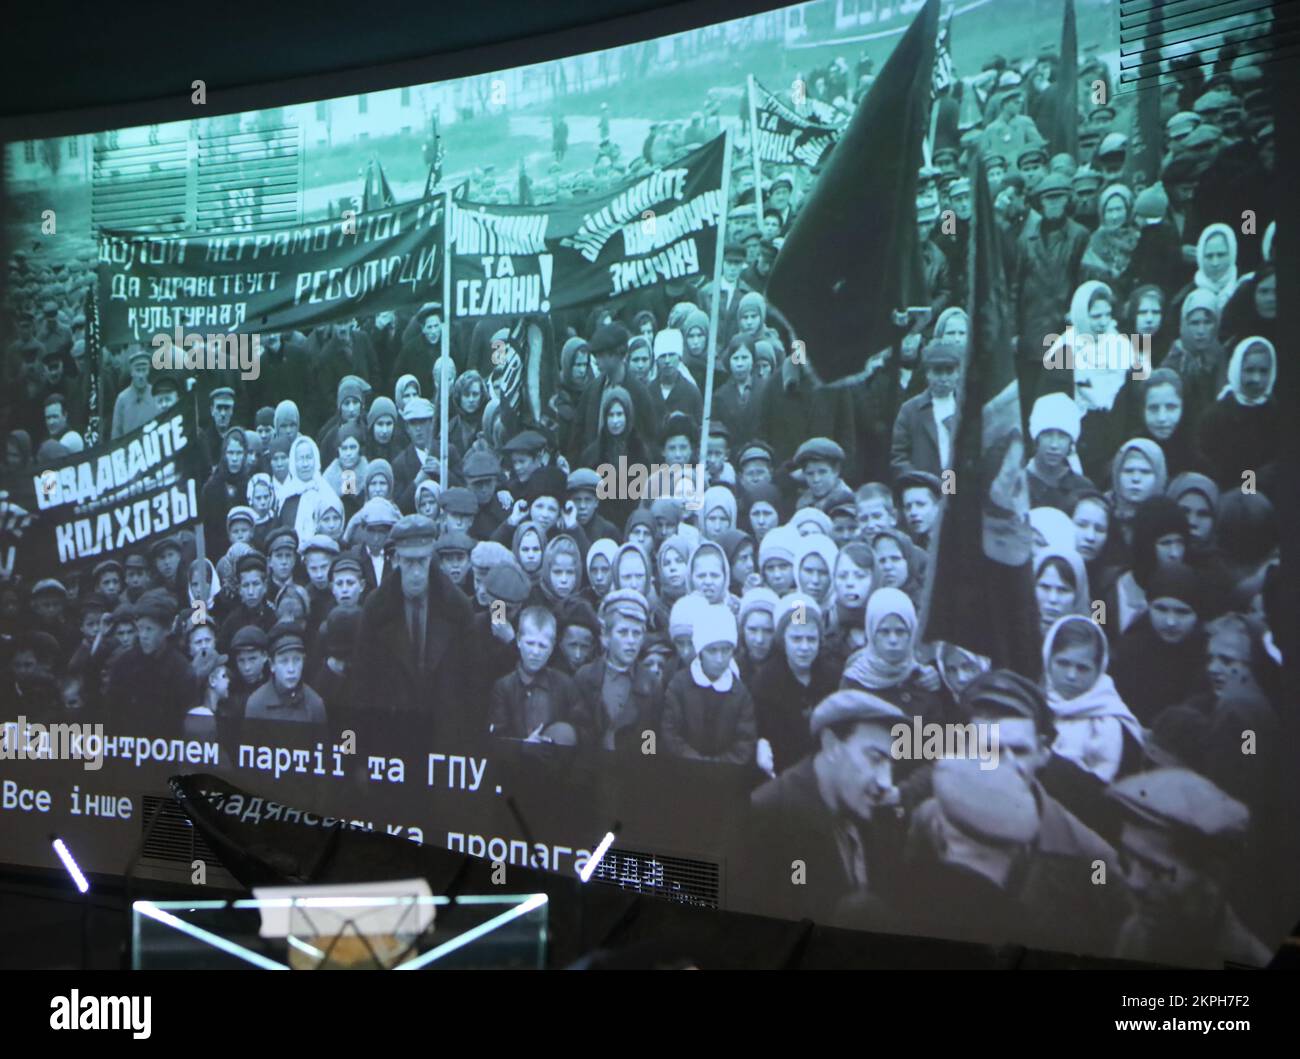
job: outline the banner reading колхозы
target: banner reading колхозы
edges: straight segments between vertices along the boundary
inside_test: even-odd
[[[541,206],[503,206],[452,201],[449,211],[449,252],[452,258],[452,316],[460,318],[505,314],[542,313],[609,302],[670,280],[712,273],[719,222],[725,210],[721,189],[726,137],[719,137],[659,170],[631,178],[609,192],[568,202]]]
[[[84,561],[98,561],[131,551],[145,552],[155,541],[199,523],[197,498],[202,464],[195,412],[185,401],[153,418],[141,428],[96,449],[59,458],[23,472],[5,472],[0,481],[7,507],[0,552],[4,569],[35,578],[57,576],[61,568]]]
[[[177,327],[196,333],[249,333],[310,327],[354,315],[372,313],[442,299],[445,193],[427,199],[340,219],[257,233],[214,233],[156,237],[136,232],[104,231],[99,240],[98,288],[103,341],[110,346],[134,341],[147,344],[155,334],[170,333]]]

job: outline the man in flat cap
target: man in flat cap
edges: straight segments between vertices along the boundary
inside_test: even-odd
[[[956,428],[956,391],[961,375],[964,351],[957,343],[931,339],[923,348],[922,358],[927,384],[925,392],[903,403],[894,424],[891,448],[891,467],[896,477],[916,469],[937,476],[952,465],[952,450]]]
[[[699,305],[705,314],[710,314],[715,293],[719,299],[719,327],[718,340],[720,348],[725,347],[738,329],[739,304],[742,297],[752,289],[743,277],[747,259],[746,249],[739,241],[729,240],[724,248],[724,257],[720,282],[716,284],[711,280],[700,288]],[[755,245],[755,257],[762,234],[756,230],[753,234]]]
[[[428,747],[461,746],[468,733],[466,713],[480,704],[465,701],[468,676],[465,670],[471,649],[472,610],[468,600],[432,562],[437,529],[431,519],[420,515],[407,515],[395,524],[390,535],[394,550],[395,575],[386,577],[363,605],[351,670],[357,711],[365,713],[375,725],[396,721],[396,729],[383,729],[388,738],[415,737]]]
[[[440,470],[437,447],[434,437],[435,408],[432,402],[422,397],[412,397],[406,402],[401,411],[412,442],[393,461],[395,501],[400,509],[409,510],[414,507],[414,490],[418,481],[426,479],[439,480]]]
[[[1184,768],[1172,767],[1134,774],[1115,782],[1107,792],[1124,814],[1119,847],[1126,880],[1137,908],[1121,929],[1115,951],[1116,957],[1221,966],[1225,962],[1262,966],[1270,960],[1270,950],[1244,926],[1229,901],[1229,886],[1250,825],[1250,811],[1203,776]]]
[[[350,552],[359,563],[366,591],[372,591],[380,585],[391,566],[389,539],[392,528],[401,516],[396,506],[385,497],[371,497],[362,507],[356,518],[355,534],[359,541]]]
[[[116,439],[141,427],[159,413],[149,380],[151,364],[151,354],[142,346],[135,346],[129,351],[128,358],[131,384],[117,395],[112,416],[111,438]]]
[[[895,888],[893,873],[901,855],[902,821],[892,774],[892,727],[907,720],[900,709],[867,692],[845,689],[831,693],[813,709],[809,723],[816,750],[758,788],[751,796],[749,854],[742,877],[767,912],[795,919],[807,917],[830,923],[864,925],[884,919]]]
[[[600,479],[598,473],[590,468],[578,468],[569,473],[566,484],[566,500],[573,503],[578,523],[590,542],[606,538],[621,541],[621,531],[599,513],[599,501],[597,493]]]
[[[167,638],[179,610],[175,600],[159,589],[144,593],[134,606],[137,643],[110,664],[105,701],[107,705],[106,720],[119,732],[145,734],[155,737],[180,736],[186,711],[193,705],[193,679],[189,661]]]
[[[210,420],[201,428],[199,440],[205,467],[209,469],[214,468],[221,461],[224,436],[232,424],[235,402],[235,390],[225,385],[210,391],[209,400]]]
[[[662,707],[661,691],[655,677],[637,664],[649,621],[650,609],[645,597],[634,589],[613,589],[603,598],[599,614],[603,655],[579,669],[575,681],[579,693],[572,720],[582,746],[632,753],[644,745],[648,733],[657,733]]]

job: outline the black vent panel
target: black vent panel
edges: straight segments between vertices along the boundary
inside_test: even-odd
[[[719,907],[720,869],[716,863],[683,857],[653,854],[610,847],[590,879],[641,895],[657,897],[697,907],[715,909]]]
[[[210,867],[221,862],[173,798],[144,795],[141,819],[141,837],[143,838],[155,813],[161,808],[161,813],[142,849],[142,858],[183,865],[188,872],[194,860],[202,860]]]

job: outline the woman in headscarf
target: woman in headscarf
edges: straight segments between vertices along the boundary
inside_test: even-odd
[[[440,501],[442,490],[441,484],[435,480],[427,479],[417,484],[414,496],[414,502],[415,512],[438,522],[441,514]]]
[[[624,542],[637,545],[647,557],[652,555],[656,546],[656,526],[653,515],[648,509],[638,507],[628,517],[624,524],[623,533]]]
[[[858,539],[840,546],[832,572],[832,592],[830,606],[826,615],[826,650],[842,663],[854,652],[865,645],[865,608],[873,587],[875,575],[875,560],[870,546]]]
[[[693,552],[688,563],[687,582],[688,592],[699,593],[711,604],[728,604],[734,613],[738,611],[739,599],[729,591],[730,581],[730,567],[726,554],[719,543],[705,540],[701,542]]]
[[[1196,459],[1193,429],[1189,425],[1185,416],[1184,384],[1177,373],[1167,368],[1161,367],[1152,372],[1150,376],[1140,384],[1141,408],[1144,428],[1140,435],[1155,441],[1164,453],[1168,474],[1174,476],[1190,468]]]
[[[1090,583],[1100,583],[1103,570],[1114,564],[1115,549],[1111,544],[1112,536],[1110,532],[1113,521],[1113,510],[1110,501],[1097,490],[1085,490],[1076,495],[1071,505],[1070,513],[1075,532],[1073,548],[1084,561]]]
[[[874,531],[869,540],[875,563],[875,579],[873,583],[877,589],[884,587],[899,588],[915,603],[920,600],[923,587],[925,571],[925,554],[902,532],[896,529],[887,528]]]
[[[335,457],[323,474],[325,479],[338,496],[343,500],[345,513],[349,516],[359,510],[362,505],[363,488],[367,474],[367,462],[363,454],[364,433],[358,423],[346,422],[335,433]]]
[[[743,505],[739,527],[751,533],[759,546],[767,533],[783,523],[788,509],[784,498],[779,488],[771,483],[742,488]]]
[[[1220,332],[1229,341],[1252,335],[1260,336],[1276,343],[1278,339],[1277,314],[1277,280],[1275,267],[1270,263],[1265,263],[1255,272],[1243,278],[1223,310]]]
[[[1220,491],[1210,478],[1197,472],[1185,472],[1174,477],[1169,484],[1164,494],[1177,503],[1187,520],[1188,532],[1188,564],[1196,568],[1202,558],[1208,558],[1216,552],[1215,528]]]
[[[366,472],[362,481],[362,504],[375,497],[383,497],[395,502],[395,477],[391,466],[387,460],[380,458],[368,460]]]
[[[295,529],[301,542],[315,533],[318,514],[325,500],[339,500],[338,496],[323,477],[319,452],[314,440],[303,434],[295,440],[290,452],[291,482],[288,488],[290,493],[280,509],[280,524]]]
[[[193,615],[197,613],[195,603],[201,603],[205,612],[216,628],[220,626],[228,612],[222,594],[222,583],[215,565],[207,558],[200,559],[196,558],[189,565],[187,580],[187,608]]]
[[[574,446],[573,430],[582,393],[591,377],[589,345],[585,339],[575,336],[565,341],[562,348],[560,360],[561,368],[556,391],[551,400],[551,406],[558,423],[557,440],[560,451],[570,453]]]
[[[703,496],[699,514],[701,535],[704,539],[715,541],[726,531],[737,527],[737,502],[735,494],[731,489],[721,485],[708,488]]]
[[[739,597],[751,587],[756,587],[761,584],[761,579],[756,572],[757,553],[754,542],[750,535],[740,530],[732,529],[724,531],[717,539],[717,543],[721,545],[728,560],[730,569],[730,591]]]
[[[688,581],[689,565],[694,549],[691,541],[687,537],[675,534],[663,540],[658,549],[656,566],[657,572],[657,590],[659,617],[658,628],[668,628],[667,620],[674,604],[688,593]]]
[[[1052,752],[1071,762],[1107,785],[1142,767],[1145,737],[1141,724],[1120,697],[1107,670],[1109,650],[1104,632],[1088,618],[1070,614],[1054,622],[1047,632],[1043,647],[1044,683],[1048,705],[1053,713],[1057,735]]]
[[[451,419],[449,426],[449,443],[462,453],[466,453],[481,431],[483,414],[487,400],[486,386],[480,372],[470,369],[455,379],[449,396]]]
[[[1201,577],[1185,563],[1163,564],[1151,573],[1145,592],[1149,604],[1145,612],[1133,622],[1116,643],[1110,669],[1120,695],[1143,724],[1149,727],[1162,710],[1182,703],[1205,688],[1205,636],[1202,621],[1205,616],[1206,595],[1199,582]]]
[[[609,538],[602,538],[593,542],[587,552],[585,566],[587,577],[587,588],[584,595],[594,608],[599,609],[601,602],[611,587],[613,576],[613,564],[619,550],[619,543]]]
[[[1036,507],[1029,510],[1029,519],[1033,540],[1033,553],[1035,560],[1047,550],[1075,550],[1077,530],[1072,518],[1056,507]]]
[[[810,534],[800,537],[800,545],[795,554],[795,573],[798,590],[816,600],[825,615],[829,613],[834,602],[833,579],[839,549],[829,536],[822,534]]]
[[[401,420],[405,402],[413,396],[422,396],[419,378],[414,374],[407,373],[400,376],[395,384],[393,401],[398,413]]]
[[[946,712],[949,717],[957,718],[963,722],[969,720],[969,716],[963,716],[961,697],[966,688],[980,675],[991,670],[991,659],[953,643],[938,640],[934,646],[934,656],[944,689],[947,694]]]
[[[900,590],[893,588],[877,588],[869,597],[865,611],[866,644],[847,659],[840,687],[864,690],[891,703],[909,715],[922,717],[923,721],[941,721],[942,703],[938,670],[920,663],[916,657],[917,615],[911,600]]]
[[[1156,284],[1144,284],[1134,289],[1125,306],[1124,325],[1129,335],[1138,337],[1136,347],[1143,355],[1148,363],[1154,363],[1157,355],[1165,352],[1172,343],[1173,321],[1167,309],[1167,298],[1165,292]]]
[[[546,532],[533,521],[525,519],[518,524],[513,533],[511,548],[515,560],[528,578],[532,585],[536,586],[540,580],[546,543]]]
[[[1240,488],[1244,469],[1259,475],[1260,469],[1278,459],[1279,419],[1273,391],[1277,376],[1277,355],[1272,343],[1262,337],[1254,336],[1241,340],[1234,349],[1227,371],[1227,383],[1214,404],[1205,413],[1200,424],[1198,438],[1201,453],[1211,477],[1223,489]]]
[[[1184,384],[1184,417],[1193,431],[1201,416],[1213,401],[1217,383],[1224,374],[1224,350],[1218,339],[1219,313],[1211,294],[1194,289],[1181,304],[1179,336],[1160,366],[1175,371]]]
[[[202,489],[200,496],[200,510],[203,516],[206,549],[217,556],[223,554],[229,544],[226,527],[226,517],[231,508],[242,503],[247,495],[249,475],[249,444],[244,432],[240,427],[230,427],[223,436],[220,460]]]
[[[1131,265],[1134,251],[1138,242],[1139,232],[1132,222],[1134,198],[1132,191],[1122,184],[1113,184],[1102,191],[1098,199],[1099,226],[1091,235],[1079,267],[1080,278],[1087,280],[1099,280],[1109,285],[1118,297],[1124,298],[1132,282]]]
[[[328,455],[336,452],[338,445],[338,431],[344,424],[353,424],[364,435],[364,396],[369,387],[366,381],[355,375],[345,375],[338,383],[336,395],[336,411],[326,423],[314,432],[322,452]]]
[[[772,655],[774,643],[775,625],[775,613],[779,603],[778,597],[770,589],[755,587],[749,589],[741,596],[740,609],[738,614],[739,642],[736,658],[742,681],[753,693],[757,694],[759,669]]]
[[[680,328],[682,332],[684,349],[681,362],[697,385],[700,393],[704,391],[707,371],[707,350],[709,327],[709,316],[693,304],[681,314]],[[669,328],[674,326],[670,317]]]
[[[729,373],[728,380],[716,388],[713,396],[712,415],[727,426],[730,437],[737,448],[755,437],[757,430],[757,413],[762,382],[756,375],[753,342],[736,335],[728,345],[725,354],[725,365]]]
[[[1090,614],[1091,604],[1087,575],[1081,557],[1072,549],[1050,549],[1034,558],[1034,573],[1035,595],[1040,628],[1045,633],[1055,621],[1068,614],[1085,615]]]
[[[293,400],[285,399],[279,402],[275,409],[273,420],[275,439],[286,438],[290,444],[299,436],[301,425],[301,416],[297,405]]]
[[[954,345],[965,352],[968,340],[969,320],[965,309],[959,306],[951,306],[941,312],[935,324],[933,335],[933,341]]]
[[[1043,371],[1039,397],[1049,392],[1065,392],[1073,398],[1082,416],[1076,449],[1080,473],[1094,482],[1100,481],[1119,443],[1129,434],[1135,388],[1127,385],[1136,366],[1130,341],[1118,332],[1114,316],[1115,298],[1108,285],[1093,279],[1080,285],[1072,298],[1068,326],[1044,358],[1044,364],[1057,370]]]
[[[255,513],[254,532],[254,541],[258,540],[259,534],[263,538],[270,529],[277,524],[278,509],[276,505],[274,484],[269,474],[258,473],[251,476],[247,482],[245,495],[248,505]]]
[[[573,538],[561,533],[548,542],[543,553],[540,576],[529,602],[544,607],[557,616],[569,599],[579,599],[582,587],[581,573],[582,562],[578,547]]]
[[[1237,242],[1235,234],[1229,224],[1215,223],[1207,226],[1199,236],[1196,249],[1197,270],[1191,284],[1177,295],[1179,301],[1189,296],[1192,290],[1203,291],[1211,296],[1217,317],[1221,315],[1238,282],[1237,263]]]
[[[316,534],[326,536],[342,545],[342,539],[345,529],[345,519],[343,506],[340,498],[326,496],[322,500],[317,510],[316,525]]]
[[[1133,540],[1132,521],[1138,505],[1154,496],[1163,495],[1168,478],[1163,451],[1153,440],[1142,438],[1136,438],[1125,442],[1115,454],[1110,473],[1111,489],[1107,496],[1112,506],[1113,520],[1110,533],[1112,554],[1115,562],[1121,565],[1129,565]]]
[[[809,720],[813,709],[837,687],[839,668],[823,656],[822,614],[815,600],[798,593],[783,596],[775,605],[772,648],[766,661],[760,664],[752,687],[759,735],[758,760],[759,768],[769,775],[778,775],[815,750],[810,731]]]
[[[650,461],[647,448],[637,431],[634,406],[629,391],[621,385],[606,387],[600,401],[598,437],[582,451],[578,465],[589,468],[635,466],[649,467]],[[604,516],[618,525],[623,523],[638,506],[636,498],[605,498],[602,503]]]
[[[366,417],[367,430],[365,446],[365,455],[368,460],[385,459],[391,463],[410,443],[409,433],[392,400],[382,394],[373,401]]]
[[[1148,604],[1146,587],[1157,568],[1164,563],[1185,561],[1187,553],[1187,523],[1185,515],[1176,503],[1162,494],[1157,494],[1137,506],[1132,523],[1133,531],[1132,559],[1127,569],[1112,573],[1103,583],[1094,587],[1106,607],[1104,629],[1113,643],[1146,611]]]

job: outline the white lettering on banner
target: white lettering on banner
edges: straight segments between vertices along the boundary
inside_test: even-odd
[[[610,296],[617,295],[657,284],[661,281],[688,277],[700,273],[700,259],[695,240],[691,238],[673,245],[661,252],[646,258],[617,262],[609,266],[611,283]]]
[[[497,254],[534,255],[546,252],[546,233],[549,217],[545,214],[517,215],[504,216],[466,209],[452,204],[449,211],[448,245],[457,254],[470,255]]]
[[[682,200],[690,170],[678,168],[658,171],[625,191],[596,213],[586,217],[575,234],[562,240],[562,244],[576,249],[591,263],[599,258],[606,242],[628,222],[668,200]]]
[[[177,415],[167,421],[147,423],[140,437],[114,450],[62,468],[56,473],[53,489],[46,489],[43,475],[33,476],[33,485],[40,511],[66,504],[85,504],[91,502],[114,502],[139,492],[175,481],[177,476],[172,461],[188,445],[183,416]],[[159,481],[138,489],[140,475],[165,463]]]
[[[683,237],[703,230],[708,227],[717,227],[723,208],[720,189],[712,189],[702,194],[665,214],[656,216],[656,223],[647,231],[647,227],[638,221],[624,226],[623,233],[625,253],[629,255],[639,255],[663,248]]]

